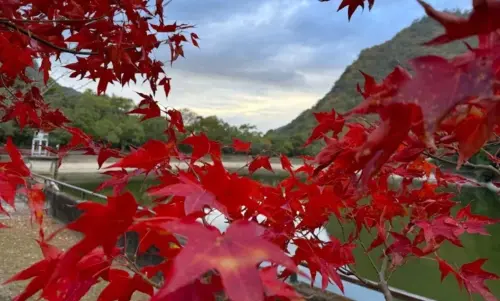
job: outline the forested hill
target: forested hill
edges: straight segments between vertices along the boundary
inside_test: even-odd
[[[466,48],[463,42],[457,42],[437,47],[425,47],[420,44],[442,33],[442,27],[432,19],[426,17],[419,20],[414,21],[413,24],[401,31],[389,41],[361,51],[357,60],[347,67],[344,72],[334,84],[331,90],[311,108],[303,112],[289,124],[268,133],[288,137],[295,136],[306,137],[315,125],[315,120],[312,112],[328,111],[334,108],[340,112],[344,112],[352,108],[363,100],[356,90],[356,83],[363,83],[363,78],[359,70],[374,76],[377,80],[381,80],[399,64],[407,67],[406,62],[410,59],[420,55],[434,54],[449,57],[462,53]],[[475,41],[469,41],[471,45],[475,45]],[[453,13],[464,15],[461,11]]]
[[[125,114],[135,107],[134,100],[121,97],[104,95],[98,96],[89,90],[82,93],[74,89],[59,85],[52,77],[46,87],[41,83],[42,75],[37,71],[37,67],[27,69],[28,76],[34,81],[33,85],[39,86],[46,100],[52,107],[61,109],[68,118],[72,121],[71,126],[79,128],[96,139],[106,141],[118,148],[127,149],[131,146],[138,146],[150,139],[164,140],[168,137],[164,134],[167,124],[165,118],[155,118],[140,122],[141,116]],[[273,140],[264,137],[263,133],[257,131],[255,126],[245,124],[238,126],[231,125],[215,116],[200,116],[187,109],[181,109],[186,127],[188,131],[186,134],[178,134],[178,138],[182,139],[190,132],[205,132],[209,138],[227,145],[232,144],[232,138],[237,138],[245,141],[252,142],[252,154],[263,153],[276,149],[281,152],[291,155],[297,155],[296,151],[297,147],[289,141]],[[26,127],[22,132],[14,121],[0,123],[0,143],[5,143],[8,136],[12,136],[17,146],[30,148],[34,131]],[[67,143],[71,137],[68,133],[60,130],[56,130],[50,133],[49,140],[50,146]],[[26,85],[19,81],[18,89],[24,89]],[[223,152],[232,153],[232,149],[224,148]],[[0,94],[9,95],[0,88]]]

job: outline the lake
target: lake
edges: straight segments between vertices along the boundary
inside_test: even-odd
[[[404,290],[441,301],[470,301],[469,297],[465,290],[460,290],[455,279],[450,275],[441,284],[440,280],[440,273],[436,262],[428,259],[416,259],[406,263],[403,267],[398,268],[391,276],[389,285]],[[490,236],[471,235],[465,234],[460,238],[465,248],[459,248],[448,243],[444,244],[439,251],[439,255],[450,263],[458,265],[473,261],[479,258],[486,258],[490,260],[482,267],[486,270],[500,275],[500,224],[488,226]],[[493,218],[500,218],[500,197],[486,188],[463,188],[456,199],[463,205],[471,204],[473,213],[487,215]],[[377,280],[376,274],[373,270],[368,258],[361,248],[356,248],[355,253],[357,265],[355,266],[358,273],[367,278]],[[373,295],[367,290],[348,285],[346,289],[346,296],[361,301],[368,300],[372,301],[383,300],[380,294]],[[127,187],[138,199],[143,199],[143,193],[148,187],[156,183],[148,179],[147,181],[131,181]],[[96,181],[76,182],[72,180],[71,184],[93,191],[100,183]],[[336,221],[332,221],[328,227],[329,232],[334,236],[342,240],[342,232]],[[258,176],[259,180],[270,183],[281,180],[279,176]],[[500,285],[498,281],[488,284],[495,296],[500,296]],[[361,237],[365,245],[369,245],[373,239],[372,235],[363,230]],[[106,194],[112,193],[110,188],[100,192]],[[340,292],[336,287],[330,286],[334,292]],[[375,261],[380,262],[376,256],[372,256]],[[476,295],[474,300],[482,300]],[[143,202],[147,204],[149,200]],[[374,252],[369,254],[378,254]]]

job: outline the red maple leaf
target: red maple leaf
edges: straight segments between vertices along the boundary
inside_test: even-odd
[[[115,163],[107,167],[107,169],[112,168],[135,168],[144,170],[148,173],[159,165],[162,165],[168,163],[170,159],[170,155],[174,152],[176,146],[172,143],[155,140],[149,140],[139,148]]]
[[[201,211],[207,206],[210,208],[215,208],[222,212],[226,211],[216,200],[215,195],[205,189],[199,184],[190,179],[186,176],[180,175],[178,179],[181,182],[163,187],[148,190],[149,195],[154,196],[167,196],[172,195],[185,197],[184,206],[186,216],[196,212]]]
[[[97,88],[97,95],[100,95],[106,92],[108,84],[113,82],[117,79],[115,75],[113,70],[105,68],[99,71],[99,82]]]
[[[445,28],[445,33],[424,44],[427,45],[436,45],[448,43],[475,35],[487,34],[500,28],[500,20],[497,18],[500,13],[500,3],[495,0],[481,0],[473,1],[474,7],[471,14],[467,17],[461,17],[451,13],[436,11],[432,6],[421,0],[417,0],[424,8],[427,15],[441,24]]]
[[[191,145],[192,149],[191,160],[191,165],[195,162],[206,155],[210,155],[213,161],[220,161],[221,154],[220,145],[219,143],[211,140],[207,137],[205,133],[202,133],[198,135],[193,135],[188,137],[181,142],[181,144],[186,144]]]
[[[412,254],[416,256],[422,256],[423,252],[420,249],[413,245],[409,238],[401,234],[394,232],[390,232],[395,241],[385,250],[386,254],[391,256],[391,266],[397,266],[402,265],[404,260],[407,256]]]
[[[141,114],[145,115],[141,118],[141,121],[143,121],[161,116],[161,110],[157,103],[152,97],[151,95],[146,95],[142,93],[136,92],[138,94],[143,98],[138,105],[137,108],[130,111],[126,114]]]
[[[232,145],[233,149],[237,152],[249,152],[251,147],[251,142],[246,142],[236,138],[233,138],[233,143]]]
[[[313,130],[310,136],[304,145],[306,146],[310,144],[314,141],[321,138],[325,137],[328,132],[332,131],[334,136],[334,137],[341,132],[344,127],[345,120],[339,115],[338,115],[333,108],[330,113],[323,112],[317,113],[313,113],[316,120],[317,120],[318,124]]]
[[[259,155],[251,161],[248,167],[249,173],[252,174],[258,169],[263,168],[268,170],[272,172],[274,172],[270,163],[269,158],[270,157],[266,156]]]
[[[364,9],[365,1],[365,0],[342,0],[341,4],[339,5],[338,10],[339,11],[346,7],[348,7],[348,19],[350,20],[353,14],[358,7],[360,7]],[[366,0],[367,1],[369,6],[369,10],[371,10],[374,4],[375,0]],[[330,0],[328,0],[320,0],[320,2],[326,2]]]
[[[280,154],[280,162],[283,169],[284,170],[288,171],[289,173],[293,175],[294,173],[292,165],[289,159],[286,155],[282,154]]]
[[[108,274],[112,261],[106,258],[102,248],[98,248],[82,258],[77,264],[75,268],[69,273],[67,277],[60,278],[57,282],[50,286],[45,287],[41,296],[47,300],[60,301],[76,301],[81,300],[93,286],[99,282],[100,278],[109,281]]]
[[[495,220],[490,218],[486,216],[476,215],[471,212],[470,203],[466,206],[458,211],[456,216],[457,220],[462,220],[462,226],[464,229],[464,231],[470,234],[476,234],[489,235],[485,227],[485,226],[500,222],[500,220]]]
[[[488,259],[478,259],[475,261],[462,265],[459,271],[459,274],[461,278],[461,281],[469,293],[477,293],[481,295],[486,301],[499,301],[491,292],[485,284],[484,281],[489,280],[495,280],[500,279],[498,275],[488,272],[484,271],[481,267]]]
[[[112,269],[109,272],[109,283],[102,291],[98,298],[98,301],[130,300],[133,294],[137,291],[153,296],[153,287],[143,279],[141,275],[134,273],[131,277],[130,273],[124,270]]]
[[[442,215],[430,221],[416,221],[415,223],[418,227],[422,228],[426,242],[430,244],[437,244],[441,243],[445,239],[451,242],[457,246],[462,247],[462,244],[459,239],[459,236],[464,233],[464,229],[461,224],[451,217],[444,215]]]
[[[327,247],[323,248],[318,245],[318,240],[314,239],[311,241],[304,239],[295,239],[294,244],[298,247],[293,258],[296,263],[299,263],[305,261],[311,274],[311,285],[313,285],[317,272],[321,273],[322,281],[322,290],[326,289],[330,280],[334,282],[340,289],[342,292],[344,289],[343,284],[337,272],[337,269],[344,265],[349,263],[351,259],[340,265],[336,262],[331,262],[329,259],[334,256],[331,256],[327,253],[333,249]],[[342,250],[342,246],[338,245],[337,253]],[[343,261],[340,256],[337,260]]]
[[[49,280],[59,261],[62,253],[59,249],[51,245],[41,241],[37,241],[42,251],[44,258],[25,269],[19,272],[4,282],[4,284],[10,283],[10,282],[26,280],[33,278],[23,292],[14,298],[15,301],[24,301],[46,287],[49,282]]]
[[[449,273],[452,273],[460,284],[460,280],[459,275],[451,265],[442,259],[438,257],[436,257],[436,259],[438,263],[440,272],[441,272],[441,282],[446,278]]]
[[[188,284],[209,270],[216,269],[220,275],[228,298],[233,300],[264,301],[264,289],[257,265],[264,261],[269,261],[280,264],[293,271],[297,270],[292,260],[275,245],[260,237],[264,232],[264,228],[248,221],[240,220],[231,224],[223,236],[215,227],[206,227],[196,222],[175,222],[165,223],[164,228],[168,231],[186,237],[188,240],[186,245],[174,259],[172,271],[169,281],[151,300],[161,300],[165,296]]]
[[[66,276],[69,267],[73,267],[83,256],[89,253],[97,247],[101,246],[107,256],[112,257],[118,237],[124,233],[130,226],[136,213],[138,206],[134,197],[129,191],[119,196],[108,196],[106,205],[90,201],[77,204],[77,208],[83,212],[79,218],[65,226],[64,228],[82,233],[84,236],[80,241],[69,249],[62,255],[59,263],[51,278],[54,281],[61,277]],[[50,239],[56,235],[60,230],[58,230],[51,235]]]
[[[266,296],[284,297],[290,300],[302,300],[303,298],[294,288],[294,287],[288,284],[277,278],[278,270],[277,266],[264,267],[266,268],[261,269],[260,274],[263,283],[265,287]]]
[[[187,131],[185,130],[183,120],[181,112],[173,109],[171,109],[166,112],[167,114],[170,118],[170,122],[169,126],[170,128],[174,126],[176,127],[179,132],[184,133]]]
[[[0,197],[6,202],[14,208],[14,202],[17,190],[19,186],[24,186],[26,183],[24,178],[32,175],[30,171],[23,161],[22,156],[18,149],[14,145],[11,138],[8,136],[7,141],[5,148],[11,160],[10,162],[0,162]]]
[[[111,179],[101,182],[95,190],[97,192],[102,190],[108,187],[112,187],[114,195],[122,194],[124,189],[127,185],[130,179],[143,173],[144,171],[140,169],[136,169],[129,173],[124,169],[119,170],[112,170],[101,173],[111,176]]]

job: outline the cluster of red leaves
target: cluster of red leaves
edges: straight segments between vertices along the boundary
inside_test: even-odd
[[[450,60],[436,56],[417,57],[411,61],[414,75],[399,66],[380,83],[366,73],[364,87],[357,86],[365,101],[347,114],[341,115],[334,111],[315,114],[318,124],[305,144],[324,138],[326,145],[315,158],[305,158],[302,166],[294,168],[286,156],[280,155],[281,166],[290,176],[271,186],[225,169],[221,157],[221,144],[208,138],[204,133],[193,134],[178,142],[176,133],[185,131],[181,114],[175,110],[163,110],[154,99],[158,84],[169,94],[170,84],[162,63],[151,58],[153,50],[165,43],[170,47],[172,61],[184,55],[183,44],[189,41],[182,32],[192,27],[185,24],[164,24],[163,0],[156,0],[153,12],[148,1],[32,1],[12,0],[0,3],[0,79],[7,92],[1,99],[2,121],[15,120],[21,128],[28,126],[45,130],[64,129],[72,135],[71,142],[55,151],[61,159],[71,150],[80,149],[97,158],[100,167],[111,157],[120,159],[103,172],[111,177],[97,188],[114,187],[106,204],[86,202],[77,205],[84,214],[64,228],[82,233],[83,239],[63,253],[48,243],[59,231],[46,238],[41,228],[39,243],[45,258],[10,278],[7,282],[32,279],[16,300],[25,300],[39,291],[47,300],[80,300],[92,286],[102,280],[109,282],[98,300],[129,300],[136,290],[151,295],[153,300],[215,300],[222,292],[233,301],[292,300],[301,298],[284,280],[292,273],[299,273],[297,265],[307,263],[313,281],[319,271],[324,289],[330,281],[344,290],[340,275],[346,273],[345,267],[356,263],[353,252],[364,229],[376,234],[366,253],[379,251],[395,268],[412,259],[427,256],[436,260],[443,278],[451,273],[469,293],[478,293],[489,301],[496,300],[483,281],[499,277],[481,269],[483,258],[456,268],[439,257],[439,248],[446,240],[461,248],[460,238],[464,233],[486,235],[486,226],[498,221],[473,214],[468,206],[453,215],[451,210],[456,204],[451,195],[437,189],[466,179],[446,173],[424,159],[438,148],[460,153],[459,165],[465,162],[499,131],[499,76],[498,1],[474,1],[474,10],[470,17],[462,18],[439,12],[420,0],[426,12],[445,27],[445,33],[427,44],[440,44],[475,35],[479,37],[479,46]],[[168,124],[165,141],[151,140],[128,154],[122,153],[68,125],[69,121],[61,112],[46,105],[38,88],[12,92],[16,79],[31,83],[24,71],[38,57],[47,82],[53,56],[57,58],[63,53],[78,55],[75,62],[65,67],[73,71],[71,76],[99,80],[97,93],[104,93],[109,83],[126,84],[140,76],[149,82],[153,95],[139,94],[143,99],[131,113],[143,115],[142,119],[165,118]],[[39,187],[27,181],[31,174],[14,145],[8,139],[6,149],[12,161],[1,164],[1,198],[12,206],[19,186],[26,192],[37,223],[42,224],[44,196]],[[160,265],[141,267],[116,247],[117,240],[127,231],[135,231],[139,236],[138,256],[155,246],[165,259]],[[125,191],[129,178],[152,174],[161,182],[147,192],[156,199],[149,209],[140,209],[133,195]],[[342,239],[333,236],[326,242],[316,235],[333,216],[341,224],[355,225]],[[247,165],[250,175],[259,169],[274,171],[269,156],[259,155]],[[351,121],[350,116],[374,113],[380,116],[380,124],[367,126]],[[207,222],[212,213],[221,213],[230,225],[224,233]],[[359,6],[364,7],[363,0],[343,0],[338,9],[348,7],[350,17]],[[237,152],[248,152],[252,144],[234,138],[232,146]],[[420,188],[410,184],[415,177],[428,177],[435,174],[436,183],[425,182]],[[393,174],[402,177],[402,185],[396,190],[389,183]],[[190,145],[193,151],[188,155],[179,151],[178,144]],[[198,46],[196,33],[189,36],[193,46]],[[187,170],[179,169],[174,160],[187,164]],[[393,227],[395,219],[405,222],[402,228]],[[160,283],[152,279],[160,272],[164,277]],[[157,39],[165,33],[165,40]]]

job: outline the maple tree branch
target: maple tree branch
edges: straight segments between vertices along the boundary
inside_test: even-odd
[[[154,281],[149,278],[144,274],[141,272],[139,267],[129,258],[126,255],[122,257],[127,261],[127,263],[126,267],[130,269],[133,272],[140,276],[142,279],[153,287],[159,289],[163,286],[162,285]]]
[[[479,164],[474,164],[469,162],[465,162],[464,161],[463,166],[479,169],[481,169],[488,170],[493,172],[497,175],[500,176],[500,170],[491,165]],[[424,156],[425,155],[431,158],[442,162],[445,163],[451,164],[456,166],[457,162],[447,159],[442,158],[431,154],[427,152],[424,152]]]
[[[18,99],[18,98],[8,87],[5,82],[2,74],[0,74],[0,80],[4,89],[9,93],[7,94],[10,94],[13,99]]]
[[[359,242],[366,254],[372,266],[378,275],[380,272],[375,263],[369,254],[368,255],[368,250],[363,242],[360,240]]]
[[[102,16],[98,18],[73,19],[55,19],[51,20],[49,19],[43,20],[39,20],[19,19],[14,19],[0,18],[0,22],[4,21],[9,22],[30,23],[69,23],[92,22],[100,20],[105,19],[105,16]]]
[[[386,278],[385,279],[385,274],[388,264],[388,257],[385,253],[385,251],[382,253],[384,254],[384,258],[382,264],[382,265],[378,274],[379,276],[379,286],[383,294],[386,301],[392,301],[393,299],[392,295],[389,289]]]
[[[97,52],[85,51],[79,51],[71,49],[58,46],[40,37],[33,33],[29,30],[20,27],[6,19],[0,19],[0,24],[4,25],[4,26],[13,30],[21,33],[29,37],[30,38],[35,40],[46,46],[50,47],[59,51],[73,54],[82,55],[94,55],[98,54]]]

